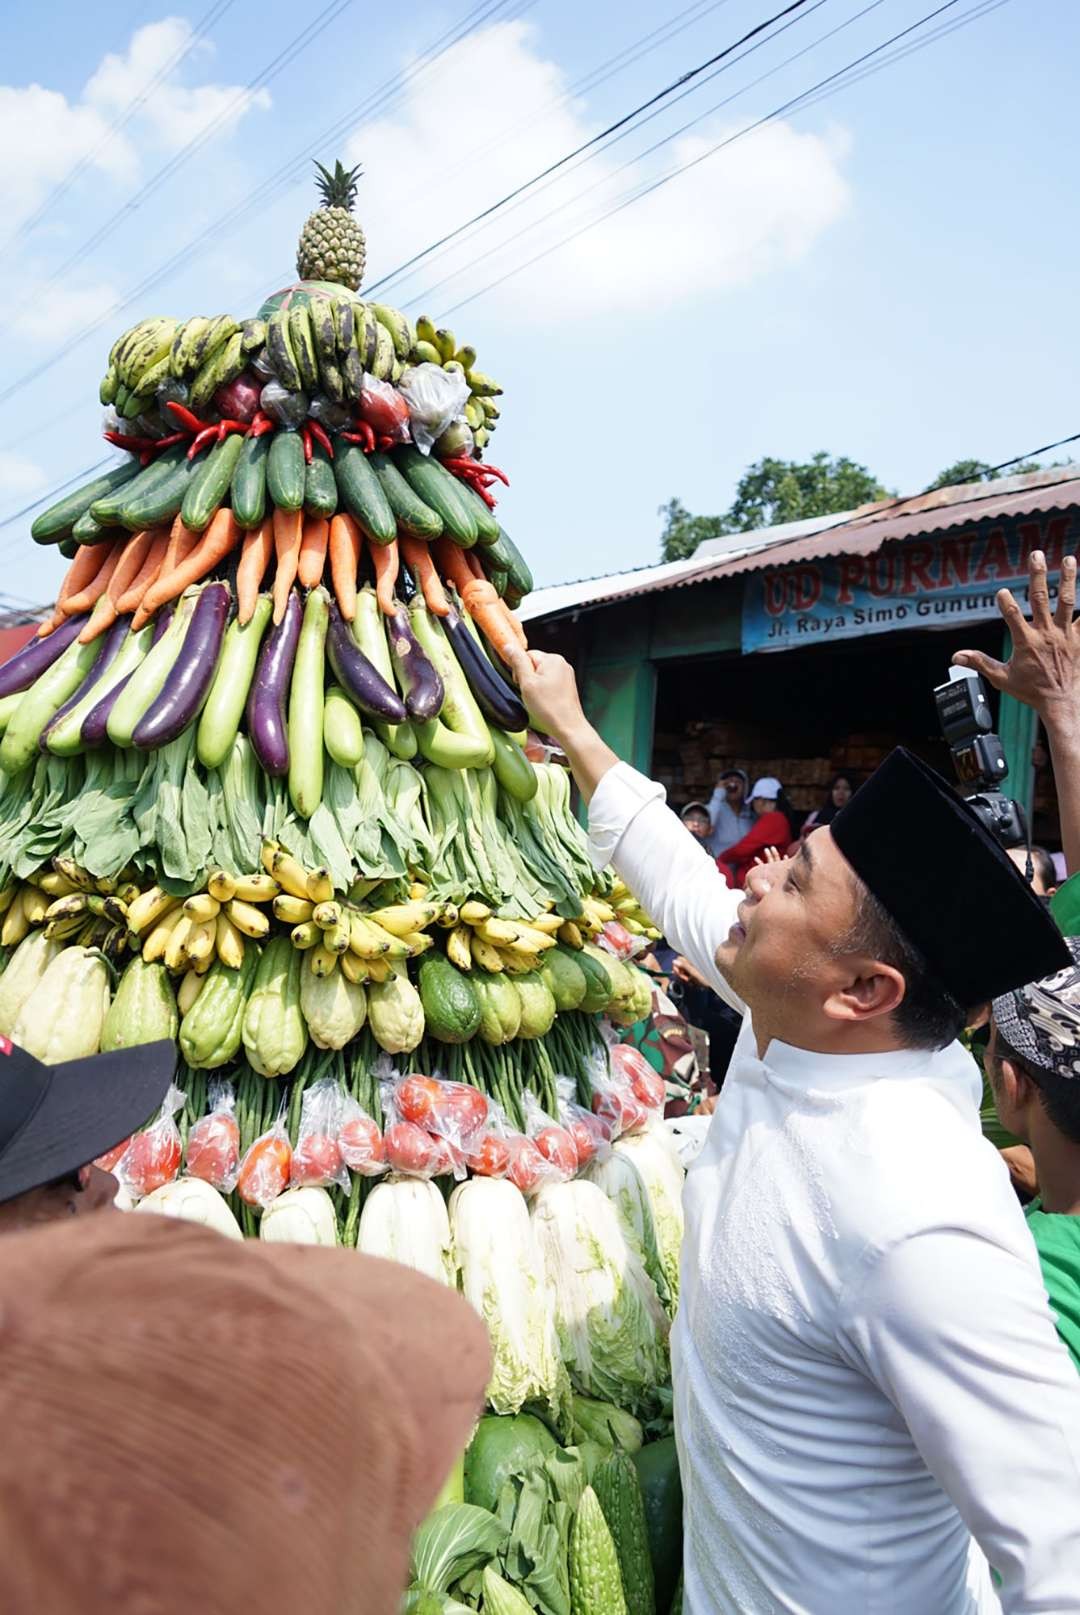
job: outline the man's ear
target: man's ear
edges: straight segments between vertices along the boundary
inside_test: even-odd
[[[859,961],[866,973],[857,974],[831,991],[823,1006],[826,1016],[839,1021],[862,1022],[893,1013],[904,999],[906,981],[899,970],[880,961]]]
[[[1015,1111],[1024,1109],[1035,1094],[1035,1086],[1025,1072],[1007,1058],[1001,1058],[998,1063],[999,1077],[999,1085],[1009,1108]]]

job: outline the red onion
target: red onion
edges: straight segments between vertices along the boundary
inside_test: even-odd
[[[253,418],[259,406],[262,383],[249,370],[245,370],[233,380],[218,389],[213,398],[214,409],[224,418],[238,420],[248,424]]]

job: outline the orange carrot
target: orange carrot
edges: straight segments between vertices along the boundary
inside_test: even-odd
[[[245,534],[241,556],[237,569],[237,593],[238,619],[241,625],[250,621],[255,611],[260,587],[274,550],[273,524],[271,518],[266,518],[258,527]]]
[[[357,592],[357,577],[363,537],[360,527],[351,513],[339,513],[331,519],[329,539],[329,557],[333,590],[343,617],[350,622],[355,618]]]
[[[464,599],[464,591],[467,585],[475,580],[467,559],[467,552],[444,535],[432,544],[431,548],[440,571],[445,579],[455,587],[459,595]]]
[[[322,580],[329,539],[329,522],[326,518],[315,516],[306,516],[303,521],[297,576],[301,585],[308,588],[316,587]]]
[[[160,576],[164,577],[172,572],[179,563],[189,554],[201,539],[202,535],[191,531],[184,526],[181,517],[178,513],[173,522],[170,534],[169,543],[162,561]]]
[[[273,515],[276,567],[272,593],[273,597],[273,621],[275,625],[281,622],[287,608],[290,591],[297,575],[302,537],[303,516],[301,511],[286,511],[275,507]]]
[[[119,615],[117,602],[139,571],[152,543],[153,534],[146,529],[133,534],[123,545],[119,560],[97,609],[78,635],[79,643],[90,643],[108,629]]]
[[[398,541],[402,555],[422,593],[428,609],[434,616],[445,617],[449,615],[450,605],[432,559],[431,548],[427,542],[402,534]]]
[[[56,614],[65,615],[61,610],[67,600],[74,594],[80,592],[92,582],[114,548],[114,544],[82,545],[63,579],[56,601]]]
[[[69,595],[62,603],[61,608],[65,617],[69,617],[90,611],[104,593],[118,564],[124,547],[122,543],[118,542],[109,547],[109,552],[91,582],[78,592]]]
[[[230,507],[221,507],[215,514],[201,539],[182,561],[169,572],[163,568],[160,576],[147,591],[132,620],[132,631],[138,631],[163,606],[178,598],[188,587],[204,577],[224,560],[238,541],[240,532]]]
[[[376,594],[379,606],[384,614],[392,616],[398,608],[395,598],[395,590],[399,574],[400,566],[398,542],[396,540],[386,545],[370,544],[369,551],[372,559],[376,583]]]
[[[118,615],[130,614],[137,609],[144,595],[159,574],[170,540],[169,529],[152,529],[150,547],[137,574],[116,601]]]

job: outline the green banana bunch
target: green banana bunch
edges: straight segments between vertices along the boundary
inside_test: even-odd
[[[230,316],[222,315],[214,317],[195,316],[184,322],[175,333],[169,356],[170,375],[179,379],[188,379],[197,375],[215,352],[241,330],[238,322]]]
[[[238,325],[230,336],[216,347],[198,370],[191,384],[189,396],[190,409],[197,412],[208,405],[218,387],[234,379],[244,368],[246,361],[242,346],[242,335]]]
[[[267,323],[267,349],[270,361],[280,382],[290,391],[299,391],[302,386],[298,361],[292,344],[289,314],[287,310],[277,310]]]

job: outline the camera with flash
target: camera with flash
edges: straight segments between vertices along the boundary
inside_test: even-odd
[[[973,670],[952,666],[948,682],[933,689],[940,729],[949,747],[962,796],[991,833],[1007,848],[1028,844],[1026,817],[1019,803],[1003,794],[1000,787],[1008,775],[1008,767],[1000,737],[994,732],[993,719],[984,682]]]

